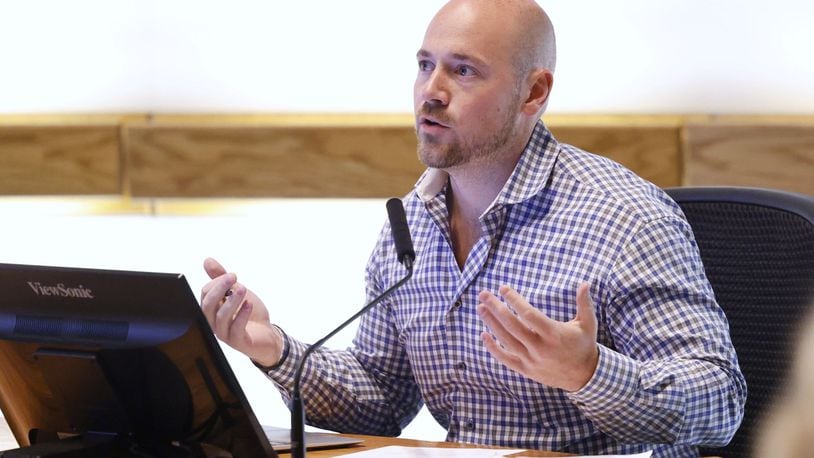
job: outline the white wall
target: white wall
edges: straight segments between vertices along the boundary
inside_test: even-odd
[[[0,1],[0,113],[146,111],[293,112],[410,112],[414,59],[427,23],[442,1],[320,0],[303,1],[263,0],[216,1],[212,0],[42,0],[20,1]],[[814,3],[805,1],[709,0],[540,0],[554,20],[559,39],[560,59],[551,112],[678,113],[811,113],[814,109],[814,59],[810,58],[814,35]]]

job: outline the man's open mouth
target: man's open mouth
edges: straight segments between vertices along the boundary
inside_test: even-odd
[[[431,126],[448,127],[448,126],[442,123],[430,118],[426,117],[421,117],[420,120],[420,124],[422,125]]]

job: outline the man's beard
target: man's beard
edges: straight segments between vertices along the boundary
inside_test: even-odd
[[[484,139],[463,139],[455,140],[450,143],[440,143],[430,135],[422,135],[417,132],[418,144],[418,156],[422,163],[429,167],[443,169],[463,165],[473,161],[487,159],[502,147],[512,140],[516,132],[514,108],[518,106],[519,102],[512,103],[507,109],[501,128]],[[421,110],[420,114],[434,114],[433,109],[425,106]],[[519,98],[519,94],[515,94],[514,100]]]

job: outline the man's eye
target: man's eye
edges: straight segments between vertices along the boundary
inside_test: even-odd
[[[420,71],[428,71],[432,70],[432,65],[429,61],[423,60],[422,60],[418,62],[418,66]]]
[[[456,73],[460,75],[461,76],[475,76],[475,72],[471,67],[464,65],[458,67]]]

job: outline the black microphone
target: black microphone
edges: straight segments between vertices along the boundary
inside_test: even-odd
[[[399,262],[403,264],[407,270],[407,274],[401,279],[328,334],[306,349],[298,363],[294,378],[293,387],[289,406],[291,411],[291,457],[296,458],[304,458],[306,454],[306,445],[304,439],[304,431],[305,417],[303,403],[300,392],[300,383],[306,360],[313,351],[320,347],[329,339],[374,306],[390,295],[410,279],[413,273],[413,263],[415,255],[403,206],[401,200],[393,198],[386,203],[391,229],[391,233],[394,241]]]
[[[397,254],[397,259],[406,266],[408,261],[411,265],[416,257],[409,230],[403,205],[400,199],[396,198],[392,198],[387,201],[386,206],[391,227],[392,237],[394,241]]]

